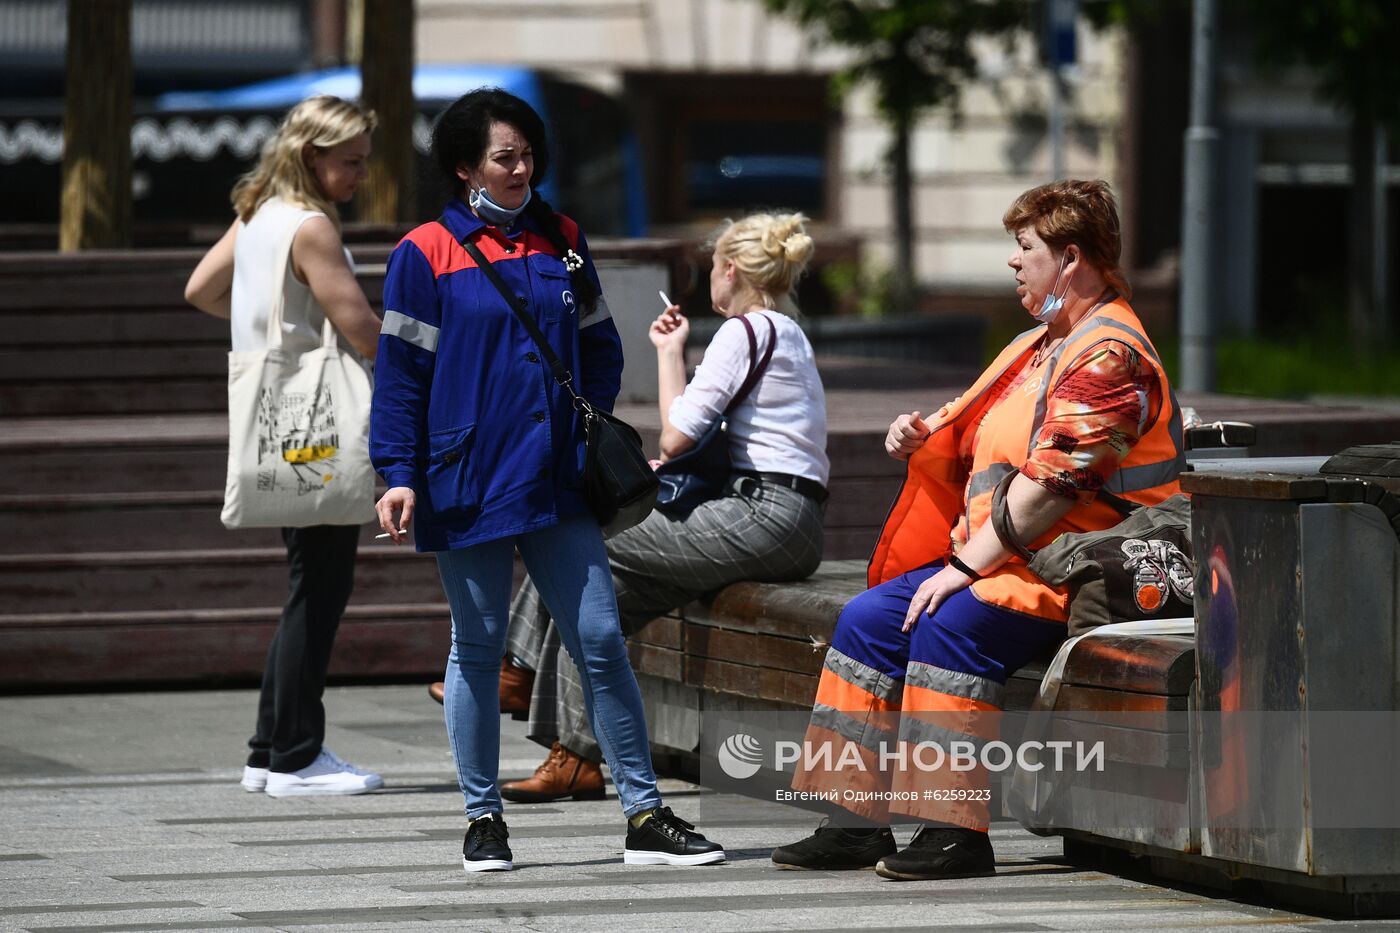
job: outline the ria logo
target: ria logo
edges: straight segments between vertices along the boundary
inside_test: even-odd
[[[732,779],[741,780],[752,777],[760,770],[762,758],[762,746],[758,740],[744,732],[729,736],[721,746],[716,754],[722,771]]]

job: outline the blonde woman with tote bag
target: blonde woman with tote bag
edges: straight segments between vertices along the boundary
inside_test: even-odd
[[[372,515],[371,488],[360,507],[351,499],[335,505],[332,489],[355,486],[352,463],[368,459],[362,428],[345,430],[365,400],[368,378],[351,350],[373,361],[380,325],[359,286],[341,239],[335,203],[348,202],[365,176],[375,115],[339,98],[318,95],[295,106],[263,149],[258,165],[236,184],[232,197],[238,218],[198,265],[186,286],[186,299],[202,311],[231,321],[230,388],[231,418],[230,483],[223,518],[229,527],[281,524],[290,567],[290,594],[269,648],[255,728],[241,783],[246,790],[280,796],[359,794],[381,787],[382,778],[349,764],[324,747],[325,718],[322,696],[336,630],[350,595],[360,524]],[[263,494],[291,483],[300,500],[316,499],[318,508],[259,508],[258,482],[241,482],[250,446],[262,446]],[[330,426],[324,405],[346,406]]]

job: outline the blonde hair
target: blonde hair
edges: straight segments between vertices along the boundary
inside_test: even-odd
[[[305,209],[321,211],[338,226],[338,213],[322,191],[303,155],[304,146],[309,145],[322,152],[374,130],[378,122],[374,112],[332,95],[319,95],[308,98],[295,106],[287,113],[276,133],[264,143],[257,165],[236,183],[231,198],[238,217],[246,223],[264,202],[275,197]]]
[[[755,213],[736,221],[728,221],[713,238],[715,251],[734,263],[745,284],[767,308],[793,314],[797,310],[791,299],[792,293],[814,252],[814,243],[804,226],[807,219],[802,213]]]

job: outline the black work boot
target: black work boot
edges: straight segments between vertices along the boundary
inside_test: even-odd
[[[891,830],[887,827],[863,829],[847,829],[830,825],[825,821],[813,835],[792,844],[774,849],[771,858],[777,868],[791,870],[847,870],[872,868],[883,858],[894,854],[897,847]]]
[[[906,848],[894,854],[883,857],[875,868],[878,875],[893,880],[927,880],[984,877],[995,875],[995,859],[987,833],[958,827],[937,827],[925,826],[920,828]]]

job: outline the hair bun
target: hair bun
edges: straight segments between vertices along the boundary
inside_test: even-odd
[[[787,237],[783,242],[783,254],[786,261],[793,264],[803,265],[810,259],[814,250],[814,243],[811,237],[804,232],[796,232]]]
[[[729,223],[715,240],[715,249],[734,261],[747,282],[765,294],[766,307],[774,307],[776,301],[790,292],[814,251],[814,242],[803,227],[807,218],[800,213],[769,214],[757,213]]]
[[[763,230],[763,246],[766,252],[775,259],[800,265],[805,263],[813,251],[813,242],[804,229],[805,216],[799,213],[789,213],[773,216]]]

